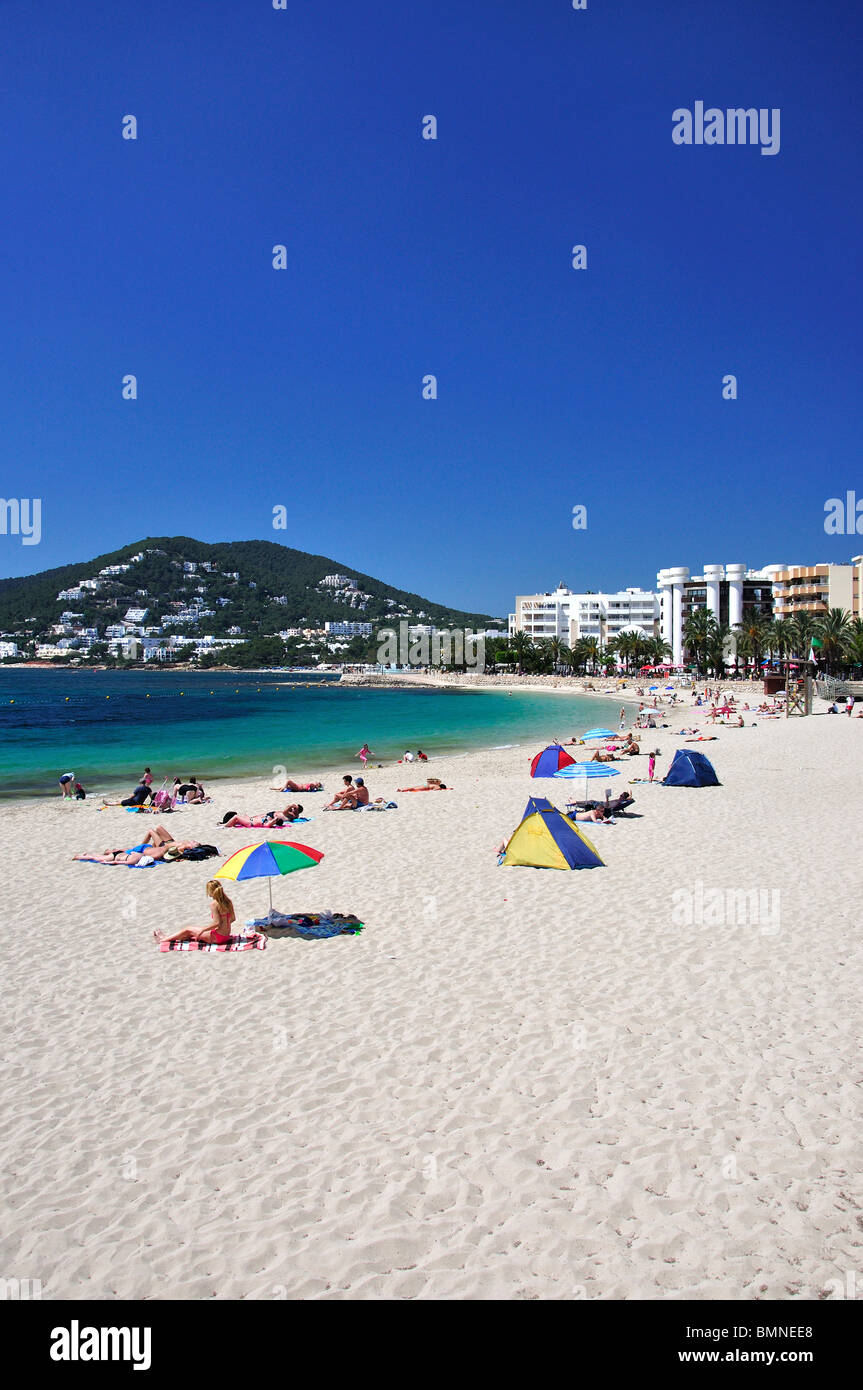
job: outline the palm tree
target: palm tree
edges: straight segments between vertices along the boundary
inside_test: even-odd
[[[843,608],[833,607],[818,623],[817,635],[821,641],[821,648],[828,671],[832,671],[833,666],[843,652],[849,631],[850,615]]]
[[[645,643],[645,659],[653,665],[660,665],[668,657],[674,656],[671,645],[660,637],[648,637]]]
[[[562,672],[571,677],[578,662],[578,652],[566,644],[561,644],[560,663]]]
[[[817,621],[811,613],[800,612],[789,621],[792,645],[790,655],[794,656],[801,660],[808,659],[811,648],[812,638],[817,634]]]
[[[553,672],[557,675],[571,650],[561,638],[554,636],[544,643],[545,650],[551,663]]]
[[[622,661],[624,669],[628,670],[635,651],[635,633],[624,631],[619,633],[608,642],[607,651],[612,654],[616,654]]]
[[[718,624],[715,615],[706,608],[697,608],[691,611],[684,624],[682,636],[685,648],[692,655],[699,670],[707,667],[707,654],[709,646],[714,639]]]
[[[769,626],[764,616],[757,611],[751,609],[744,613],[742,621],[733,627],[738,651],[758,664],[762,661],[769,641]]]
[[[794,630],[791,620],[785,619],[776,619],[767,627],[767,650],[772,654],[784,658],[792,655],[794,644]]]
[[[587,665],[590,664],[591,671],[595,673],[600,657],[600,646],[597,638],[593,637],[588,637],[580,640],[579,645],[586,672]]]
[[[715,675],[721,678],[724,674],[726,665],[736,659],[735,638],[731,628],[726,624],[717,621],[706,643],[705,652],[706,659]]]
[[[863,619],[856,617],[851,619],[846,633],[845,640],[844,654],[853,666],[863,666]]]
[[[518,674],[522,675],[524,671],[524,663],[532,649],[531,640],[523,630],[517,630],[510,642],[510,649],[517,663]]]

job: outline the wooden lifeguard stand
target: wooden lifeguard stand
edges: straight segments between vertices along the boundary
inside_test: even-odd
[[[813,684],[812,678],[808,674],[799,675],[792,671],[789,666],[786,672],[785,689],[786,698],[785,703],[785,712],[786,718],[793,715],[806,716],[812,714]]]

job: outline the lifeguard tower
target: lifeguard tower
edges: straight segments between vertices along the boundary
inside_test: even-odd
[[[796,715],[807,716],[812,713],[813,689],[813,679],[807,674],[800,674],[789,666],[786,671],[785,686],[785,718]]]

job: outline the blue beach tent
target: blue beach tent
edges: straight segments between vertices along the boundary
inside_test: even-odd
[[[558,744],[551,744],[532,759],[530,777],[549,777],[555,775],[560,769],[573,764],[575,760]]]
[[[528,802],[522,820],[508,842],[501,863],[507,866],[525,866],[542,868],[575,869],[605,866],[595,848],[572,819],[561,812],[546,799],[532,798]]]
[[[663,781],[663,785],[690,787],[699,787],[715,785],[721,785],[712,764],[706,756],[694,750],[678,749]]]

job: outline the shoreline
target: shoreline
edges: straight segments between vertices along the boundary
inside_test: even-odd
[[[471,746],[429,753],[426,763],[416,762],[406,764],[395,758],[379,763],[368,763],[364,769],[355,756],[305,765],[301,762],[292,765],[287,774],[293,781],[325,780],[329,775],[333,789],[337,789],[337,780],[346,772],[365,777],[367,782],[372,781],[379,772],[384,777],[398,768],[413,770],[409,775],[418,777],[423,768],[437,767],[450,761],[460,763],[467,759],[518,750],[531,750],[530,757],[556,739],[554,732],[550,730],[543,735],[527,736],[502,744],[477,743]],[[239,794],[264,798],[265,792],[270,791],[269,801],[274,804],[266,809],[280,809],[276,804],[282,796],[287,801],[302,797],[303,793],[272,793],[270,788],[264,786],[264,779],[249,772],[239,771],[220,774],[211,773],[201,779],[213,803],[228,789],[237,788]],[[103,808],[103,795],[111,795],[128,786],[128,779],[118,779],[116,786],[108,783],[91,792],[83,802],[65,800],[53,790],[0,798],[0,813],[7,809],[30,809],[54,804]],[[638,733],[645,748],[661,735],[674,735],[681,725],[704,719],[707,711],[694,706],[688,699],[679,701],[676,706],[660,706],[656,711],[666,722],[668,728],[636,729],[634,722],[627,727]],[[626,700],[622,691],[613,698],[621,704],[639,704],[642,697],[632,696]],[[571,753],[582,745],[569,739],[561,739],[561,746]],[[825,713],[828,702],[816,699],[814,715]],[[604,745],[599,740],[591,740],[585,747],[591,753]],[[638,758],[614,764],[618,768],[638,765]],[[748,711],[748,723],[759,721],[759,716],[753,711]],[[606,700],[612,698],[602,692],[593,692]],[[505,687],[495,687],[503,693],[513,693]],[[146,817],[158,817],[150,811],[142,813]],[[775,717],[761,722],[776,723]],[[706,733],[708,726],[704,721],[702,731]],[[103,809],[122,809],[112,805]],[[185,811],[187,807],[180,805],[179,812]],[[718,724],[720,734],[723,726]]]
[[[513,743],[535,742],[540,737],[516,726],[511,732],[496,728],[495,716],[488,716],[486,728],[476,718],[475,727],[468,718],[467,733],[462,732],[464,724],[457,715],[453,717],[453,728],[424,738],[420,745],[434,758],[449,757],[461,758],[473,752],[488,752]],[[178,771],[192,771],[199,775],[208,791],[234,783],[257,783],[255,770],[270,759],[257,749],[243,756],[242,766],[234,768],[209,768],[206,754],[190,760],[197,765],[192,768],[187,757],[161,759],[159,752],[147,751],[144,761],[150,764],[160,776],[165,766],[170,764],[169,779]],[[307,760],[301,752],[296,763],[289,752],[273,765],[288,765],[288,775],[297,780],[336,775],[347,770],[360,771],[361,766],[352,755],[362,738],[361,732],[348,753],[325,749],[321,751],[317,765],[307,775],[296,769]],[[91,770],[82,776],[88,794],[87,801],[98,804],[104,795],[123,797],[130,795],[132,784],[127,773],[99,773],[96,753],[89,756],[97,764],[95,773]],[[33,805],[45,806],[60,800],[57,788],[47,776],[40,784],[23,788],[12,788],[0,795],[0,806]],[[361,685],[331,681],[309,683],[312,688],[332,691],[341,688],[351,691],[385,689],[431,693],[435,690],[451,689],[435,681],[420,685],[406,681],[383,685]],[[486,694],[493,690],[503,696],[516,693],[530,697],[537,693],[580,695],[578,690],[559,691],[547,686],[512,687],[477,685],[466,686],[462,683],[458,688],[472,694]],[[556,730],[550,723],[546,733],[546,742],[557,735],[568,738],[576,729],[561,723],[562,717],[555,716]],[[630,704],[635,697],[627,699],[605,696],[599,691],[584,691],[585,697],[590,694],[618,705]],[[268,684],[267,688],[277,689],[288,683],[277,679]],[[128,762],[131,767],[140,762],[140,750],[136,756],[130,755]],[[468,740],[459,747],[447,741],[459,738]],[[442,743],[442,751],[432,751],[436,738]],[[271,744],[278,746],[281,737],[275,733]],[[501,708],[500,724],[507,724],[507,718]],[[153,747],[158,747],[158,734],[153,735]],[[573,721],[578,724],[578,712],[573,709]],[[534,722],[538,716],[531,711],[530,718]],[[87,760],[81,755],[80,764],[86,765]],[[362,723],[361,713],[357,720],[358,728]],[[360,712],[366,707],[360,703],[357,707]],[[201,680],[204,691],[208,682]],[[170,690],[164,698],[172,699]],[[618,727],[616,717],[612,727]],[[141,709],[145,705],[141,695]],[[373,736],[372,741],[382,741]]]

